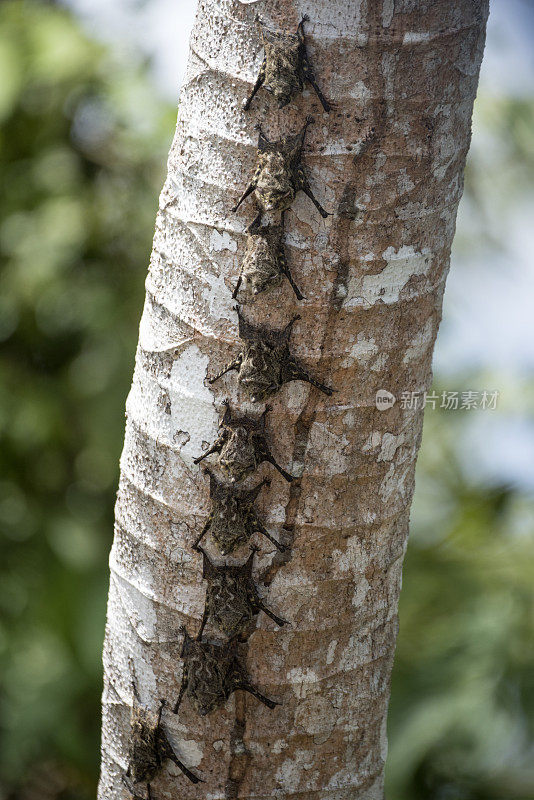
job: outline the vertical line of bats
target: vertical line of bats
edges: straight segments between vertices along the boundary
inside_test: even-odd
[[[264,462],[268,462],[289,482],[295,478],[274,460],[267,440],[265,421],[269,405],[259,417],[237,411],[226,402],[217,439],[194,463],[216,455],[217,472],[206,466],[210,482],[211,511],[193,547],[203,555],[203,578],[207,584],[205,607],[200,629],[194,638],[182,627],[183,680],[173,710],[176,714],[185,698],[202,717],[222,705],[235,690],[247,691],[271,710],[279,703],[263,695],[250,681],[237,648],[253,632],[256,616],[262,611],[279,626],[289,624],[261,600],[253,578],[254,547],[246,561],[240,566],[213,563],[200,543],[208,535],[223,556],[230,555],[258,532],[271,541],[280,552],[289,548],[270,534],[253,505],[263,487],[271,483],[266,478],[250,489],[238,486]],[[304,192],[324,219],[329,215],[313,192],[301,159],[307,128],[314,118],[308,117],[300,131],[271,142],[258,124],[257,163],[251,180],[233,209],[234,213],[250,195],[254,195],[258,213],[248,227],[245,251],[233,296],[240,295],[245,303],[287,279],[298,302],[304,298],[287,263],[283,243],[285,215],[299,191]],[[291,328],[299,316],[295,315],[281,331],[255,326],[243,316],[242,306],[237,306],[241,347],[236,357],[208,382],[212,384],[231,371],[236,371],[240,389],[254,403],[264,402],[289,381],[305,381],[330,396],[333,389],[315,379],[290,351]],[[265,55],[256,81],[242,108],[247,112],[260,88],[272,94],[279,108],[285,107],[307,82],[313,87],[325,112],[332,110],[318,85],[307,54],[303,17],[295,33],[275,32],[259,27]],[[156,713],[142,703],[133,671],[131,681],[133,696],[128,768],[122,781],[136,800],[153,800],[151,783],[166,761],[173,761],[188,780],[195,784],[202,781],[178,759],[162,724],[163,698]],[[205,635],[206,628],[220,637]]]

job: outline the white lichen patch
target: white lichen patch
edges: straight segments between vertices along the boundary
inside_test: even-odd
[[[320,744],[326,742],[330,737],[335,726],[337,717],[337,713],[329,700],[323,696],[314,696],[299,703],[296,709],[294,719],[296,727],[302,729],[309,735],[313,736],[315,744]]]
[[[369,662],[371,656],[370,641],[368,637],[358,638],[351,636],[341,655],[339,662],[339,666],[340,670],[345,671],[352,670]]]
[[[303,771],[310,770],[313,764],[314,758],[313,753],[300,749],[295,751],[293,759],[286,759],[281,765],[277,771],[275,776],[277,781],[286,791],[293,792],[297,791],[301,783],[302,775]]]
[[[348,445],[348,441],[346,435],[338,436],[331,432],[326,424],[317,422],[312,425],[308,441],[307,457],[311,457],[316,462],[321,463],[322,467],[326,475],[333,475],[345,473],[348,467],[347,459],[344,453]]]
[[[179,758],[190,767],[196,767],[201,763],[203,756],[203,749],[197,741],[190,739],[183,739],[179,738],[171,731],[167,730],[168,735],[175,751]],[[169,764],[169,771],[176,775],[182,774],[177,766],[173,771]]]
[[[392,504],[394,508],[398,503],[403,501],[406,496],[406,484],[408,480],[408,468],[406,466],[402,469],[392,463],[389,468],[379,488],[379,495],[383,502]]]
[[[212,250],[217,252],[224,250],[228,250],[234,253],[237,251],[237,241],[226,231],[219,231],[213,228],[210,238],[210,245]]]
[[[382,23],[383,27],[388,28],[392,21],[395,8],[395,4],[394,0],[383,0],[382,5]]]
[[[348,293],[343,305],[348,308],[364,305],[374,305],[378,300],[388,305],[399,301],[401,292],[413,276],[422,275],[428,271],[430,263],[430,250],[416,251],[413,246],[403,245],[398,251],[390,246],[382,253],[382,257],[387,263],[380,273],[351,278],[348,284]]]
[[[395,469],[395,465],[391,464],[380,486],[379,490],[380,496],[384,502],[389,502],[391,495],[398,490],[398,478]]]
[[[277,571],[272,585],[273,587],[276,581],[276,586],[279,591],[283,591],[295,586],[304,587],[315,592],[316,588],[310,576],[303,571],[296,569],[291,571],[282,570]]]
[[[316,672],[309,668],[299,668],[290,669],[286,675],[288,681],[291,685],[293,691],[296,697],[300,699],[306,698],[309,694],[317,691],[317,687],[318,677]]]
[[[284,750],[286,750],[289,746],[288,742],[283,739],[279,739],[274,742],[272,749],[273,754],[280,754]]]
[[[273,524],[280,525],[284,523],[286,518],[286,506],[282,503],[275,503],[269,506],[268,513],[264,516],[264,520],[266,519]]]
[[[343,416],[343,423],[345,428],[353,428],[356,423],[356,414],[352,411],[348,411]]]
[[[360,539],[356,536],[351,536],[346,541],[346,549],[342,551],[338,549],[334,550],[332,554],[333,559],[336,566],[336,571],[341,574],[351,571],[356,572],[361,572],[367,564],[367,558]]]
[[[387,353],[380,353],[375,360],[371,363],[370,367],[371,371],[376,372],[381,372],[386,365],[389,357]]]
[[[330,664],[333,662],[338,641],[337,639],[333,639],[329,644],[326,656],[326,664]]]
[[[166,392],[158,382],[149,374],[140,368],[136,368],[131,390],[127,398],[126,407],[129,418],[136,423],[138,427],[155,440],[158,439],[168,445],[172,444],[173,432],[169,424],[170,419],[165,410],[166,402]]]
[[[380,444],[382,435],[379,431],[373,431],[368,437],[366,441],[362,447],[362,452],[368,452],[373,449],[377,448]]]
[[[415,186],[415,184],[407,174],[406,169],[402,169],[399,174],[397,181],[398,188],[400,193],[403,194],[409,193]]]
[[[379,461],[391,461],[394,457],[398,448],[402,445],[405,439],[404,433],[397,435],[387,432],[383,434],[381,442],[381,449],[377,459]]]
[[[413,31],[408,31],[404,33],[403,40],[403,45],[410,45],[422,43],[427,41],[431,38],[431,34],[429,32]]]
[[[282,595],[279,604],[279,608],[291,607],[292,616],[293,620],[298,618],[301,624],[313,628],[317,623],[316,619],[317,615],[317,608],[313,601],[318,592],[317,587],[307,586],[303,588],[297,587],[292,587],[292,590]],[[271,664],[276,664],[276,655],[271,655]]]
[[[378,353],[379,349],[374,338],[373,337],[369,337],[362,333],[358,333],[356,341],[351,347],[349,352],[341,362],[343,367],[350,367],[356,360],[363,365],[368,363],[370,359]]]
[[[212,322],[211,326],[206,325],[206,330],[210,330],[215,322],[226,320],[235,324],[236,317],[234,308],[235,304],[227,288],[222,275],[213,275],[204,269],[201,279],[176,270],[172,282],[168,279],[163,286],[154,287],[153,291],[171,314],[196,330],[199,325],[199,309],[203,312],[201,316]],[[151,291],[150,280],[147,278],[147,290]]]
[[[294,414],[300,412],[308,397],[311,390],[309,385],[303,382],[299,382],[295,381],[284,387],[285,398],[289,414]]]
[[[213,394],[204,384],[209,360],[207,355],[203,354],[197,345],[190,345],[180,355],[172,366],[170,379],[167,389],[170,400],[170,423],[174,432],[182,431],[188,434],[180,449],[180,455],[189,466],[193,466],[193,460],[202,453],[202,443],[213,441],[217,433],[219,416],[215,408]]]
[[[353,607],[357,608],[364,603],[370,588],[369,582],[367,580],[364,576],[360,576],[356,579],[355,590],[352,599],[351,603]]]

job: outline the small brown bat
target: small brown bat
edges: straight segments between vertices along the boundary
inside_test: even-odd
[[[230,639],[241,636],[246,632],[254,618],[261,610],[280,626],[288,623],[268,609],[260,598],[252,576],[253,559],[256,549],[254,549],[245,563],[239,566],[228,565],[218,566],[214,565],[203,550],[203,577],[208,583],[204,613],[199,635],[201,636],[208,622]]]
[[[291,354],[289,344],[292,326],[300,318],[297,314],[282,331],[275,331],[262,327],[257,327],[246,321],[238,306],[239,335],[243,342],[243,348],[240,354],[217,374],[209,380],[210,385],[229,371],[237,370],[239,383],[245,393],[255,402],[262,402],[277,392],[285,383],[295,380],[300,380],[309,383],[330,397],[334,390],[312,378]]]
[[[307,54],[304,32],[304,23],[310,19],[306,14],[299,24],[295,34],[268,31],[260,27],[264,50],[264,58],[258,77],[250,95],[243,104],[244,110],[248,110],[255,95],[262,86],[273,95],[277,102],[279,108],[286,106],[295,94],[301,91],[307,80],[315,91],[325,111],[329,112],[331,108],[317,84]]]
[[[184,695],[188,697],[193,706],[201,716],[205,716],[225,702],[234,691],[242,690],[251,694],[268,707],[272,709],[280,704],[262,695],[250,682],[245,669],[239,660],[237,653],[238,642],[235,638],[226,642],[203,641],[198,637],[194,639],[189,636],[187,630],[183,627],[184,641],[181,657],[184,661],[182,684],[173,712],[177,714]]]
[[[138,794],[135,787],[141,783],[146,783],[147,791],[147,800],[151,800],[152,796],[150,783],[162,767],[164,760],[172,760],[190,781],[195,784],[203,781],[194,774],[178,759],[168,738],[162,726],[161,717],[165,702],[162,698],[157,714],[141,704],[136,682],[132,680],[132,686],[134,699],[131,714],[131,726],[129,750],[129,765],[126,773],[122,778],[125,785],[136,800],[146,800],[143,796]]]
[[[257,420],[248,415],[239,415],[231,410],[229,404],[225,401],[226,410],[220,424],[222,430],[214,443],[202,455],[195,459],[194,463],[198,463],[213,453],[219,453],[218,463],[223,473],[233,482],[240,482],[250,475],[264,461],[271,463],[286,480],[291,482],[294,478],[277,463],[271,453],[265,435],[265,419],[269,406]]]
[[[294,281],[287,265],[284,248],[282,243],[283,235],[284,211],[279,225],[261,225],[257,219],[247,228],[247,242],[240,275],[232,296],[236,298],[242,284],[244,292],[256,295],[271,287],[277,286],[281,283],[283,276],[287,278],[298,300],[305,299]]]
[[[246,198],[253,192],[261,209],[255,221],[260,220],[262,211],[284,211],[290,207],[298,191],[302,190],[312,201],[323,218],[329,217],[329,213],[325,210],[313,194],[301,162],[301,155],[307,127],[314,119],[309,116],[304,126],[299,133],[285,137],[275,142],[270,142],[264,135],[260,125],[258,142],[257,163],[252,179],[239,200],[232,210],[235,212]]]
[[[216,475],[207,467],[206,470],[210,478],[210,496],[212,504],[210,514],[200,535],[197,539],[193,547],[198,550],[199,543],[206,534],[210,533],[222,555],[230,554],[239,546],[246,543],[255,532],[260,533],[270,540],[281,552],[287,551],[287,547],[279,543],[272,537],[258,518],[254,508],[254,502],[263,487],[270,484],[270,480],[264,479],[255,487],[248,490],[235,488],[217,480]]]

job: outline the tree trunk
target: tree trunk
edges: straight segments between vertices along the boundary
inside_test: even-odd
[[[400,401],[403,392],[422,391],[431,384],[431,364],[470,135],[470,123],[483,47],[487,5],[486,0],[310,0],[304,5],[292,0],[200,0],[176,131],[158,216],[132,389],[127,402],[127,424],[117,505],[105,650],[101,800],[126,796],[121,777],[127,768],[133,674],[143,703],[155,709],[161,697],[168,701],[162,720],[180,759],[206,782],[194,786],[168,760],[152,783],[153,798],[382,798],[386,716],[397,625],[397,606],[423,412]],[[261,612],[254,633],[238,648],[254,685],[281,704],[272,710],[240,691],[207,717],[199,717],[186,697],[177,716],[171,713],[182,677],[180,625],[195,636],[203,613],[205,589],[201,556],[191,548],[209,513],[209,479],[193,460],[216,438],[224,398],[241,410],[264,409],[240,395],[235,371],[209,386],[207,379],[240,351],[233,293],[254,205],[247,199],[235,215],[231,209],[252,175],[260,120],[270,140],[300,129],[310,111],[316,120],[307,131],[303,160],[315,195],[334,214],[324,221],[302,191],[286,215],[286,253],[292,273],[306,299],[299,303],[287,281],[242,307],[248,320],[279,330],[299,312],[291,337],[291,350],[317,378],[338,390],[330,397],[302,382],[289,382],[270,400],[266,435],[276,460],[301,479],[288,483],[267,462],[246,485],[271,477],[256,505],[272,535],[291,547],[284,554],[259,536],[253,575],[266,604],[292,623],[280,628]],[[305,10],[308,52],[318,83],[334,109],[327,115],[309,86],[281,111],[262,88],[246,113],[241,106],[258,74],[263,52],[255,16],[257,9],[268,29],[294,31]],[[378,409],[374,397],[383,388],[398,398],[392,406]],[[225,561],[239,564],[247,558],[246,546]],[[222,556],[206,541],[213,560]]]

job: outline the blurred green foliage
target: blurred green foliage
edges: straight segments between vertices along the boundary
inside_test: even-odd
[[[70,15],[52,4],[19,1],[0,3],[0,104],[1,194],[0,385],[0,520],[2,544],[0,567],[0,800],[87,800],[95,796],[99,757],[101,662],[114,498],[123,433],[123,406],[130,383],[153,225],[175,113],[157,97],[142,64],[124,63],[87,37]],[[532,589],[534,512],[528,497],[512,486],[477,484],[462,462],[457,446],[471,420],[466,413],[437,411],[427,413],[401,603],[401,627],[392,690],[388,795],[392,800],[525,800],[534,798],[532,710],[534,706],[533,593]],[[498,157],[507,196],[534,173],[532,152],[534,104],[504,98],[497,103],[478,102],[483,128],[489,132],[482,148],[489,160]],[[467,184],[469,205],[487,210],[486,163],[477,171],[476,150]],[[473,234],[480,238],[488,223],[480,213]]]
[[[467,472],[455,448],[463,437],[471,414],[493,413],[486,411],[430,412],[426,412],[424,437],[416,474],[417,487],[412,515],[410,542],[405,562],[400,607],[401,626],[394,668],[389,723],[388,797],[397,800],[532,800],[534,796],[534,722],[531,715],[534,708],[534,509],[531,498],[508,485],[478,485]]]
[[[0,198],[0,340],[3,344],[0,365],[0,527],[3,544],[0,571],[0,669],[2,676],[0,700],[0,798],[94,798],[99,758],[101,652],[108,579],[106,562],[111,542],[114,498],[123,433],[124,403],[130,383],[157,202],[176,113],[156,98],[143,66],[120,62],[86,36],[68,13],[52,5],[27,2],[0,3],[0,137],[2,194]]]

